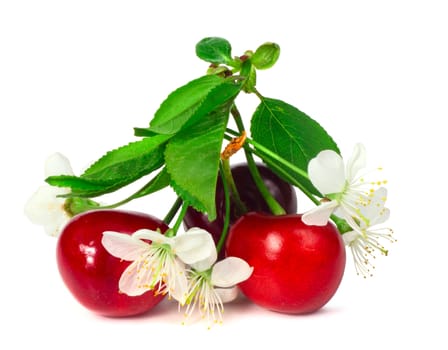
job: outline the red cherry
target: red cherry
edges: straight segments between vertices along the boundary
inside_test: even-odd
[[[155,296],[153,292],[149,291],[140,296],[129,296],[119,292],[118,284],[121,274],[131,262],[121,260],[109,254],[102,245],[101,240],[103,231],[114,231],[122,233],[131,234],[140,229],[144,228],[154,230],[159,229],[163,232],[169,228],[157,218],[140,213],[115,210],[98,210],[83,213],[76,216],[65,226],[58,240],[57,247],[57,264],[63,280],[70,291],[79,302],[88,309],[101,315],[114,317],[129,316],[143,313],[151,309],[163,299],[163,295]]]
[[[329,222],[326,226],[308,226],[302,222],[300,214],[280,216],[270,216],[258,213],[249,213],[238,220],[229,232],[226,248],[226,255],[239,257],[255,268],[250,278],[239,285],[243,293],[252,301],[262,307],[279,312],[300,314],[313,312],[324,306],[333,296],[338,289],[344,273],[346,258],[345,250],[342,238],[335,226]]]

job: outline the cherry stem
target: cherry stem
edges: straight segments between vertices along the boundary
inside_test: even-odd
[[[275,162],[270,163],[270,167],[274,169],[279,174],[287,181],[298,188],[316,205],[320,205],[321,203],[315,196],[286,171],[282,167],[278,166]],[[351,226],[347,222],[346,220],[339,217],[333,214],[331,217],[332,220],[336,225],[341,235],[352,230]],[[263,158],[256,150],[252,149],[251,148],[251,152]],[[285,160],[283,160],[282,163],[283,164],[289,163]],[[251,140],[246,138],[246,140],[250,143]],[[277,159],[281,159],[280,157]]]
[[[270,162],[269,166],[279,174],[287,181],[294,186],[298,188],[316,205],[320,205],[321,203],[317,198],[293,177],[285,170],[275,162]],[[282,158],[276,155],[263,146],[260,147],[260,145],[249,138],[246,138],[246,142],[258,148],[255,149],[248,147],[249,151],[263,159],[266,156],[275,160],[292,170],[295,170],[295,166]],[[331,217],[332,220],[336,225],[341,235],[347,232],[352,231],[352,229],[345,219],[339,217],[333,214]],[[237,135],[238,133],[227,128],[227,132],[232,135]],[[268,154],[263,154],[262,148],[266,150]],[[230,135],[228,138],[231,139]]]
[[[256,185],[260,193],[264,199],[269,208],[274,215],[282,215],[287,214],[285,210],[273,196],[265,184],[263,180],[257,167],[251,151],[245,144],[244,146],[244,151],[248,166],[249,170]],[[241,115],[234,104],[231,109],[231,112],[240,133],[245,131]]]
[[[297,173],[296,170],[303,171],[287,161],[266,148],[260,145],[254,141],[247,137],[246,138],[247,143],[245,146],[250,153],[254,154],[262,159],[266,161],[269,160],[269,167],[275,170],[279,174],[287,181],[294,186],[300,189],[314,204],[318,205],[320,204],[319,200],[315,198],[313,194],[309,191],[289,173],[284,169],[285,167],[290,169]],[[226,132],[232,135],[237,135],[238,133],[230,129],[227,129]],[[256,148],[252,148],[247,144],[256,145]],[[226,136],[227,139],[232,139],[232,136]],[[277,164],[281,163],[284,167]],[[306,176],[307,180],[309,178]]]
[[[220,174],[223,186],[224,195],[225,203],[225,214],[223,228],[221,233],[220,238],[216,247],[218,255],[222,249],[227,237],[230,221],[230,194],[228,184],[225,178],[223,162],[221,162],[220,165]]]
[[[232,194],[232,197],[235,203],[237,211],[238,211],[238,215],[242,215],[246,213],[247,213],[248,210],[246,206],[243,201],[242,201],[235,183],[231,170],[230,163],[229,159],[222,159],[222,161],[221,166],[222,164],[223,183],[226,183]]]
[[[314,195],[308,190],[299,182],[285,170],[274,161],[269,163],[269,166],[274,169],[278,173],[282,175],[289,183],[295,186],[301,190],[314,204],[319,205],[320,203],[318,199],[316,199]],[[262,159],[267,157],[263,157],[263,154],[260,154],[257,150],[251,149],[251,152],[261,157]]]
[[[264,98],[264,96],[262,96],[258,90],[254,87],[252,92],[261,100],[265,99]]]
[[[245,153],[249,170],[256,185],[261,194],[269,208],[274,215],[284,215],[287,213],[284,209],[279,203],[273,196],[268,189],[263,180],[257,167],[254,159],[251,153],[247,149],[245,146]]]
[[[178,233],[176,232],[179,231],[180,226],[184,220],[185,214],[187,214],[188,207],[189,207],[188,203],[184,202],[182,205],[182,209],[181,209],[176,221],[174,224],[173,228],[174,236]]]
[[[313,194],[278,164],[280,164],[306,179],[309,179],[308,174],[304,171],[257,142],[246,136],[244,147],[246,151],[256,155],[262,159],[267,159],[271,160],[268,165],[272,168],[291,184],[299,189],[316,205],[320,205],[321,203]],[[343,234],[352,230],[352,229],[345,219],[339,217],[333,214],[331,218],[338,228],[339,234]],[[229,128],[225,131],[232,136],[238,136],[239,133]],[[233,139],[229,135],[228,139]],[[248,146],[248,145],[254,146],[252,148]]]
[[[163,222],[167,225],[169,225],[182,205],[183,201],[181,197],[177,197],[177,198],[173,205],[168,212],[163,220]]]
[[[331,217],[332,221],[334,222],[338,229],[338,230],[340,233],[342,235],[350,231],[353,231],[353,228],[348,224],[346,220],[339,217],[333,214]]]
[[[165,234],[168,237],[172,237],[176,236],[178,230],[182,222],[188,208],[188,204],[184,203],[181,197],[178,197],[163,220],[165,224],[169,225],[179,210],[179,209],[182,205],[182,209],[175,223],[173,228],[168,230]]]

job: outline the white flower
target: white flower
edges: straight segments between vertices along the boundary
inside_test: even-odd
[[[32,222],[43,226],[47,234],[54,236],[58,235],[66,223],[70,220],[71,216],[65,209],[65,199],[57,196],[61,195],[68,194],[71,189],[51,186],[49,185],[41,185],[38,189],[30,198],[25,205],[25,214]],[[45,167],[45,177],[56,175],[74,175],[69,160],[60,153],[55,153],[46,160]]]
[[[357,208],[366,204],[374,190],[371,186],[384,184],[386,181],[367,182],[362,176],[358,176],[359,171],[365,167],[366,161],[365,149],[362,144],[355,145],[353,154],[345,166],[342,157],[334,151],[330,150],[321,151],[318,155],[309,162],[308,169],[308,174],[312,183],[325,197],[322,204],[309,211],[302,216],[302,221],[309,225],[315,225],[322,226],[327,224],[329,218],[333,213],[345,219],[351,227],[357,228],[359,221],[363,220]]]
[[[126,269],[120,278],[118,287],[120,291],[130,296],[140,295],[149,290],[153,290],[157,294],[167,294],[184,304],[187,293],[187,281],[185,265],[199,261],[209,256],[211,249],[215,250],[213,239],[208,232],[197,228],[192,228],[182,235],[175,237],[167,237],[159,232],[146,229],[138,230],[132,235],[109,231],[103,232],[102,244],[111,255],[127,261],[133,261]],[[151,240],[150,244],[143,240]]]
[[[222,315],[224,310],[223,303],[229,302],[235,299],[238,294],[237,284],[244,281],[249,278],[253,270],[244,260],[236,257],[228,257],[216,263],[217,256],[215,249],[215,253],[206,259],[195,264],[191,264],[191,269],[188,270],[188,290],[186,304],[185,318],[189,318],[198,306],[202,318],[207,319],[209,325],[216,323],[222,323]]]
[[[376,253],[379,252],[383,255],[387,255],[388,252],[380,241],[385,240],[389,242],[396,242],[392,235],[392,230],[388,228],[376,228],[376,226],[385,222],[389,217],[390,213],[389,209],[385,208],[385,202],[387,198],[387,191],[383,186],[373,193],[368,203],[365,204],[358,208],[360,215],[365,219],[360,222],[360,230],[354,230],[343,234],[344,243],[349,247],[352,253],[357,273],[365,277],[372,276],[372,269],[375,269],[370,260],[376,258]]]

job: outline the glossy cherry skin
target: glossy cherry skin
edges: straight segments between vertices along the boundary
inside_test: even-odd
[[[161,221],[149,215],[134,212],[114,210],[99,210],[82,213],[76,216],[65,226],[57,242],[57,264],[63,280],[70,291],[79,302],[88,309],[98,314],[113,317],[131,316],[143,313],[151,309],[163,299],[161,295],[155,296],[151,290],[140,296],[129,296],[119,292],[118,284],[121,274],[131,262],[121,260],[109,254],[102,245],[101,240],[103,231],[114,231],[122,233],[131,234],[140,229],[144,228],[154,230],[159,229],[163,232],[169,228]]]
[[[242,163],[232,167],[231,171],[238,191],[241,198],[250,212],[252,211],[266,213],[270,213],[269,208],[265,202],[256,185],[246,164]],[[210,222],[207,215],[199,212],[190,207],[184,219],[184,224],[186,228],[199,227],[204,229],[211,233],[216,243],[218,242],[224,225],[225,213],[225,197],[221,179],[219,178],[217,183],[216,194],[216,200],[217,216],[216,220]],[[283,180],[267,167],[261,164],[256,164],[264,183],[270,192],[288,214],[296,213],[297,209],[297,199],[294,187]],[[231,200],[231,208],[230,225],[233,225],[241,215],[237,210],[233,200]]]
[[[272,216],[256,213],[249,213],[238,220],[230,230],[226,246],[226,255],[240,257],[255,269],[249,279],[239,284],[241,291],[252,301],[262,307],[278,312],[298,314],[311,313],[321,308],[331,299],[338,289],[344,273],[346,258],[345,248],[341,236],[335,226],[329,222],[326,226],[308,226],[302,222],[300,214],[280,216]]]

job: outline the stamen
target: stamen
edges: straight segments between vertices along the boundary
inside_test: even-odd
[[[206,274],[192,270],[188,270],[189,275],[190,275],[188,291],[187,304],[184,316],[184,324],[187,319],[191,317],[196,307],[198,308],[200,319],[208,321],[207,322],[209,330],[213,324],[222,324],[222,316],[224,309],[222,301],[210,281],[210,277]]]
[[[364,278],[373,276],[371,270],[375,269],[375,265],[372,265],[371,260],[377,259],[375,254],[378,250],[384,256],[388,256],[388,250],[379,243],[379,239],[384,239],[392,243],[396,242],[396,239],[392,237],[392,230],[388,229],[387,228],[385,233],[381,232],[384,230],[363,230],[363,234],[359,234],[357,238],[350,242],[349,246],[351,250],[353,257],[356,271],[358,275],[362,275]]]

